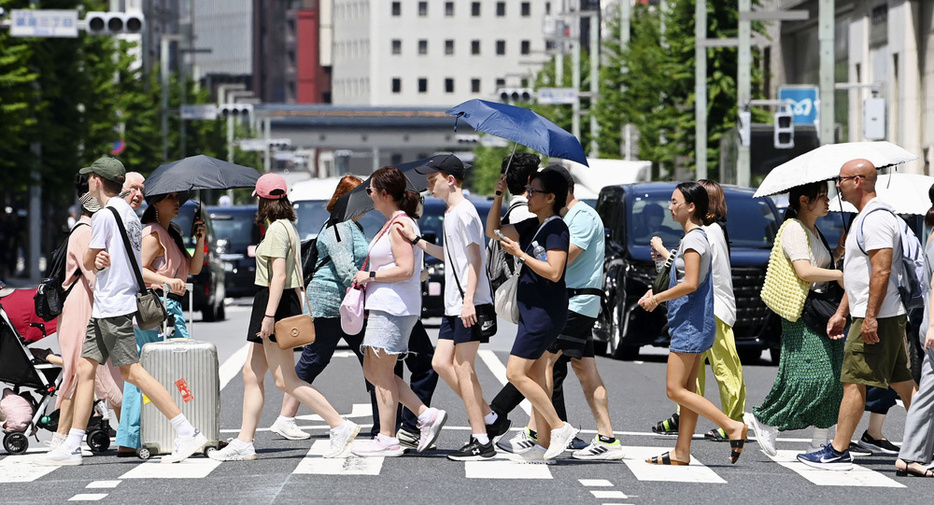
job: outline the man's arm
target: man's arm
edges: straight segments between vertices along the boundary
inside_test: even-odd
[[[865,318],[862,325],[861,332],[864,342],[868,344],[873,344],[879,342],[877,331],[878,325],[876,318],[886,295],[891,269],[893,249],[889,248],[884,248],[867,251],[871,264],[871,271],[869,287],[869,295]]]

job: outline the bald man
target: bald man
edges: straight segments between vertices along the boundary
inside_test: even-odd
[[[844,277],[845,294],[838,309],[828,322],[827,333],[831,339],[846,338],[841,378],[844,388],[844,394],[839,411],[836,435],[832,443],[815,452],[797,455],[798,460],[811,467],[830,470],[850,470],[853,458],[848,449],[864,410],[867,386],[891,387],[902,397],[906,411],[917,388],[909,369],[905,344],[907,313],[898,292],[897,276],[890,275],[894,262],[897,266],[902,255],[900,228],[903,223],[890,206],[876,198],[875,186],[877,174],[875,166],[866,159],[855,159],[843,164],[836,181],[836,186],[844,199],[858,209],[859,213],[853,221],[845,244]],[[848,314],[853,318],[847,335],[844,331]]]
[[[144,199],[143,190],[144,192],[144,177],[139,172],[127,172],[125,182],[123,186],[122,191],[119,196],[127,201],[134,211],[139,209]]]

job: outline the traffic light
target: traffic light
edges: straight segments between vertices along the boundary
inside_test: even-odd
[[[291,146],[291,139],[287,138],[269,138],[266,143],[271,148],[285,148]]]
[[[93,35],[137,34],[142,32],[145,22],[144,15],[140,12],[120,12],[112,11],[108,12],[96,11],[92,11],[87,13],[84,19],[87,33]]]
[[[794,147],[794,114],[787,110],[776,112],[774,116],[774,147],[777,149],[789,149]]]
[[[218,109],[219,113],[224,117],[245,117],[252,114],[253,110],[252,104],[229,103],[220,105]]]
[[[748,110],[740,110],[738,113],[738,129],[740,140],[740,144],[744,147],[749,147],[751,143],[751,112]]]
[[[529,102],[534,99],[534,91],[529,88],[501,88],[497,90],[497,95],[502,103]]]

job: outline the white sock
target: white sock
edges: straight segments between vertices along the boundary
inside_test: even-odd
[[[490,412],[490,413],[484,416],[484,420],[485,424],[490,425],[491,425],[497,421],[498,417],[497,413],[493,411]]]
[[[67,437],[61,445],[69,453],[74,451],[80,447],[82,439],[83,439],[87,431],[71,428]]]
[[[288,417],[280,415],[278,417],[276,422],[279,423],[279,422],[286,423],[294,422],[295,417]]]
[[[489,438],[487,434],[485,433],[477,434],[475,433],[471,435],[482,445],[485,445],[489,443]]]
[[[815,447],[819,447],[827,443],[828,434],[829,430],[815,427],[813,429],[811,446]]]
[[[179,438],[189,438],[194,436],[196,430],[183,414],[178,415],[170,420],[173,427],[176,431]]]
[[[536,444],[534,448],[537,450],[546,451],[548,450],[539,444]]]
[[[418,416],[418,419],[424,423],[433,420],[435,413],[435,409],[428,407],[422,414]]]
[[[382,434],[378,434],[377,437],[382,444],[387,445],[398,445],[399,443],[398,438],[393,437],[389,437]]]

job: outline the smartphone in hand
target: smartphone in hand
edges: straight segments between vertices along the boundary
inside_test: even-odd
[[[497,230],[494,230],[495,235],[497,235],[500,239],[504,239],[506,238],[500,229],[495,229]]]
[[[202,203],[199,201],[196,207],[193,218],[190,232],[190,236],[194,236],[196,239],[200,237],[200,233],[196,236],[197,223],[202,220]]]

